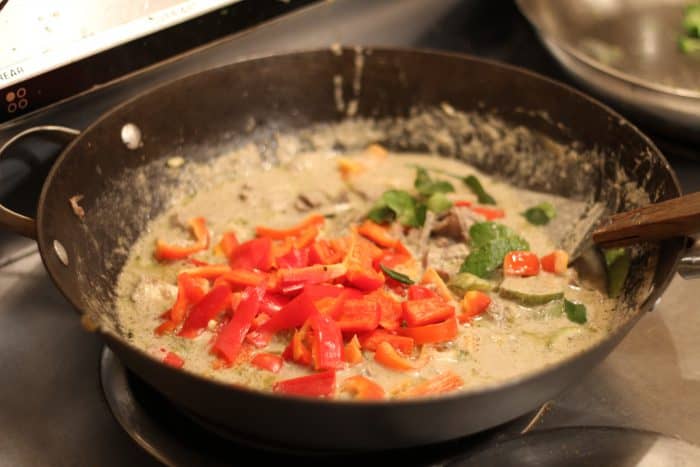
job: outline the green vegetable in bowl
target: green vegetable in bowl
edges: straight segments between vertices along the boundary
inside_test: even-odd
[[[603,254],[607,271],[607,283],[608,295],[612,298],[617,298],[621,293],[630,268],[631,261],[628,253],[625,248],[612,248],[604,251]]]
[[[373,221],[379,223],[384,223],[396,220],[403,225],[409,227],[420,227],[425,223],[426,206],[419,203],[407,192],[402,190],[388,190],[382,194],[379,200],[374,204],[367,217]]]
[[[548,202],[543,202],[526,210],[522,214],[532,225],[546,225],[557,215],[554,206]]]

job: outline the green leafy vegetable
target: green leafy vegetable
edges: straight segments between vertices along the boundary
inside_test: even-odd
[[[426,203],[427,209],[437,214],[440,214],[448,210],[452,207],[452,202],[446,197],[444,193],[436,192],[427,199]]]
[[[426,169],[419,166],[416,170],[416,177],[414,182],[414,186],[419,193],[424,196],[430,196],[436,193],[440,193],[455,192],[454,188],[452,184],[446,181],[439,181],[433,180]]]
[[[535,225],[546,225],[556,216],[556,212],[554,206],[546,201],[533,207],[529,208],[521,214],[532,224]]]
[[[471,189],[471,190],[477,197],[479,203],[484,204],[495,205],[496,203],[495,199],[485,191],[478,178],[473,175],[469,175],[462,179],[464,184]]]
[[[585,305],[580,303],[575,303],[565,299],[564,302],[564,311],[570,321],[580,324],[583,324],[587,322],[587,314]]]
[[[461,266],[459,272],[467,272],[482,278],[488,278],[492,272],[502,265],[504,256],[510,251],[517,250],[530,250],[529,244],[508,227],[491,221],[476,223],[471,227],[469,232],[473,249]]]
[[[408,276],[402,273],[393,270],[386,267],[382,264],[380,264],[381,270],[391,278],[401,283],[409,285],[413,285],[414,281]]]
[[[400,190],[388,190],[382,194],[380,198],[373,206],[368,214],[368,218],[379,223],[389,222],[395,219],[404,226],[415,227],[421,227],[425,221],[426,207],[418,203],[408,192]]]
[[[605,250],[603,254],[605,261],[607,272],[607,283],[608,295],[612,298],[617,298],[622,291],[626,279],[629,272],[631,260],[627,251],[625,248],[614,248]]]

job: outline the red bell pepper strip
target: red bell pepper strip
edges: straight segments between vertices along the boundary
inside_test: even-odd
[[[252,322],[259,310],[259,304],[264,292],[263,287],[247,287],[242,295],[242,298],[231,319],[223,328],[219,334],[212,349],[230,364],[234,362],[240,351],[244,339],[250,328]]]
[[[331,264],[341,262],[346,252],[337,250],[333,247],[330,241],[323,239],[318,239],[309,248],[309,265],[318,264]]]
[[[230,306],[231,300],[231,289],[225,283],[212,288],[199,302],[193,306],[183,325],[182,329],[177,335],[188,338],[194,338],[208,325],[209,321],[216,318],[218,314]]]
[[[436,292],[427,287],[423,285],[411,285],[408,289],[408,300],[415,300],[431,298],[437,298],[438,296]]]
[[[391,330],[395,330],[400,327],[403,313],[401,303],[394,299],[386,292],[380,289],[369,293],[364,297],[368,300],[376,302],[379,308],[379,325],[385,329]]]
[[[370,242],[354,234],[352,244],[344,261],[347,267],[346,278],[347,282],[356,287],[362,290],[369,291],[375,290],[383,285],[385,281],[384,275],[373,268],[373,262],[375,258],[372,252],[372,248],[378,248]],[[377,258],[381,256],[381,249],[380,254]]]
[[[275,373],[279,372],[283,365],[283,359],[279,355],[268,353],[263,352],[255,355],[251,361],[251,364],[261,369]]]
[[[454,206],[457,207],[471,207],[473,203],[467,200],[458,200],[454,202]]]
[[[299,232],[298,236],[294,237],[293,243],[295,248],[300,249],[306,248],[310,246],[315,240],[320,230],[317,225],[313,225],[306,228]]]
[[[194,277],[198,277],[208,279],[215,279],[222,275],[232,271],[229,265],[214,264],[214,265],[199,266],[194,268],[183,269],[182,273],[187,274]]]
[[[303,292],[293,299],[283,307],[262,326],[259,330],[274,333],[281,330],[295,328],[300,326],[314,313],[318,312],[312,298],[309,294]]]
[[[304,248],[292,248],[289,252],[282,256],[276,258],[276,263],[279,268],[302,268],[309,265],[309,247]]]
[[[346,392],[352,395],[354,399],[361,400],[379,400],[385,398],[385,391],[380,385],[366,377],[359,375],[355,375],[344,380],[341,386],[341,391]]]
[[[362,235],[382,247],[393,248],[400,242],[389,234],[386,228],[370,220],[366,220],[358,227],[358,233]]]
[[[277,273],[283,288],[287,285],[292,284],[317,284],[325,282],[329,282],[345,275],[347,271],[346,265],[342,263],[328,265],[317,265],[291,269],[280,269]]]
[[[261,301],[260,306],[260,313],[265,313],[270,316],[277,314],[290,300],[290,298],[283,295],[271,292],[266,292]]]
[[[432,395],[437,395],[455,391],[463,386],[464,382],[462,378],[451,371],[447,371],[447,372],[427,380],[400,392],[396,395],[401,398],[416,397]]]
[[[455,318],[449,318],[443,322],[415,327],[400,328],[397,332],[403,336],[412,338],[416,344],[437,343],[446,342],[450,341],[456,337],[458,332],[457,321]]]
[[[436,293],[442,298],[447,301],[453,300],[452,294],[440,275],[439,275],[435,269],[430,267],[426,269],[421,280],[421,284],[429,284],[433,286]]]
[[[229,262],[232,268],[253,269],[259,269],[263,271],[267,271],[273,266],[272,247],[272,242],[270,238],[264,237],[250,240],[239,245],[233,252]]]
[[[237,269],[231,269],[227,272],[219,276],[216,280],[221,280],[225,281],[231,285],[239,287],[254,286],[260,285],[266,281],[267,275],[261,272],[247,269],[235,268]]]
[[[180,368],[184,366],[185,361],[179,356],[173,352],[170,351],[166,353],[163,359],[163,363],[164,363],[175,368]]]
[[[540,269],[539,259],[535,253],[528,251],[511,251],[506,254],[504,258],[503,267],[504,274],[516,276],[533,276],[538,274]]]
[[[341,366],[343,361],[343,354],[344,346],[341,331],[336,323],[330,317],[315,313],[309,319],[312,336],[312,341],[311,350],[313,366],[315,370],[321,370],[337,368]]]
[[[273,391],[277,393],[300,396],[313,397],[330,397],[335,393],[336,379],[336,375],[335,370],[329,370],[323,372],[291,379],[276,382],[273,386]]]
[[[194,244],[187,246],[174,245],[166,243],[160,239],[156,241],[155,258],[160,261],[167,260],[174,260],[183,259],[193,254],[208,248],[209,242],[209,233],[206,224],[206,220],[202,217],[196,217],[188,221],[189,226],[195,238]]]
[[[409,300],[402,303],[403,311],[403,317],[409,327],[422,326],[442,321],[453,316],[455,312],[454,306],[440,298],[424,298],[426,299]]]
[[[543,270],[552,273],[559,274],[563,274],[567,271],[568,263],[568,255],[566,251],[560,250],[554,250],[554,251],[545,256],[540,258],[540,262]]]
[[[290,228],[284,229],[277,229],[261,226],[256,227],[256,235],[259,237],[267,237],[273,239],[282,239],[289,237],[298,236],[302,231],[311,226],[317,226],[322,225],[325,221],[324,215],[316,214],[312,214],[298,224]]]
[[[340,310],[339,315],[336,319],[338,327],[344,332],[356,332],[371,331],[377,328],[379,324],[380,314],[380,310],[376,301],[361,299],[350,299],[344,301]]]
[[[295,331],[291,341],[292,351],[292,360],[300,364],[308,366],[312,364],[312,354],[306,342],[307,338],[307,330],[308,326],[302,327],[302,329]]]
[[[478,206],[471,207],[471,209],[475,213],[479,214],[488,220],[492,220],[505,217],[505,213],[502,209],[494,208],[490,208]]]
[[[166,312],[165,317],[168,319],[156,329],[156,334],[160,335],[173,330],[184,321],[187,311],[188,306],[199,301],[206,293],[204,286],[194,278],[186,274],[180,273],[177,278],[178,288],[178,292],[176,300],[173,306]]]
[[[476,316],[486,311],[491,302],[490,297],[484,292],[474,290],[472,291],[467,291],[461,303],[462,312],[458,318],[461,323],[468,322]]]
[[[352,339],[345,345],[344,352],[344,361],[353,365],[359,363],[363,360],[363,356],[360,344],[357,335],[353,335]]]
[[[388,368],[400,371],[412,370],[416,368],[415,364],[401,354],[387,341],[383,341],[378,344],[374,357],[375,361]]]
[[[231,256],[239,244],[236,234],[233,232],[225,232],[222,237],[218,245],[221,252],[225,257],[230,259]]]
[[[403,354],[408,355],[412,353],[414,346],[414,340],[409,337],[394,334],[381,329],[376,330],[368,333],[363,333],[358,335],[361,346],[365,350],[375,351],[381,342],[388,342],[395,348],[400,350]]]

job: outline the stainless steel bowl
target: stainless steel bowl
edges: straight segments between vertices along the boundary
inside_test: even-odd
[[[683,32],[681,24],[684,8],[690,0],[516,0],[520,9],[536,29],[548,50],[574,78],[591,92],[609,101],[634,118],[671,137],[700,143],[700,56],[685,55],[678,49],[678,37]]]

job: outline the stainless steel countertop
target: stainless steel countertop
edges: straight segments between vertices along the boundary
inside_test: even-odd
[[[0,264],[16,255],[27,255],[22,259],[0,269],[0,371],[3,378],[0,391],[0,466],[50,466],[89,465],[112,466],[157,464],[126,435],[112,418],[103,399],[98,378],[98,364],[102,344],[96,337],[82,330],[77,316],[50,281],[31,241],[0,233]],[[700,312],[697,305],[697,284],[676,277],[656,309],[644,317],[617,349],[584,379],[563,394],[543,420],[540,427],[588,424],[620,425],[657,431],[700,444],[700,338]],[[446,47],[458,50],[469,47],[473,36],[455,17],[455,13],[468,11],[475,2],[452,0],[433,2],[425,0],[382,1],[364,0],[336,0],[316,12],[314,18],[296,16],[259,29],[245,36],[225,53],[223,48],[202,63],[207,66],[257,51],[325,45],[335,42]],[[680,159],[671,161],[687,191],[700,190],[700,164]],[[294,42],[293,32],[301,30],[306,32]]]

